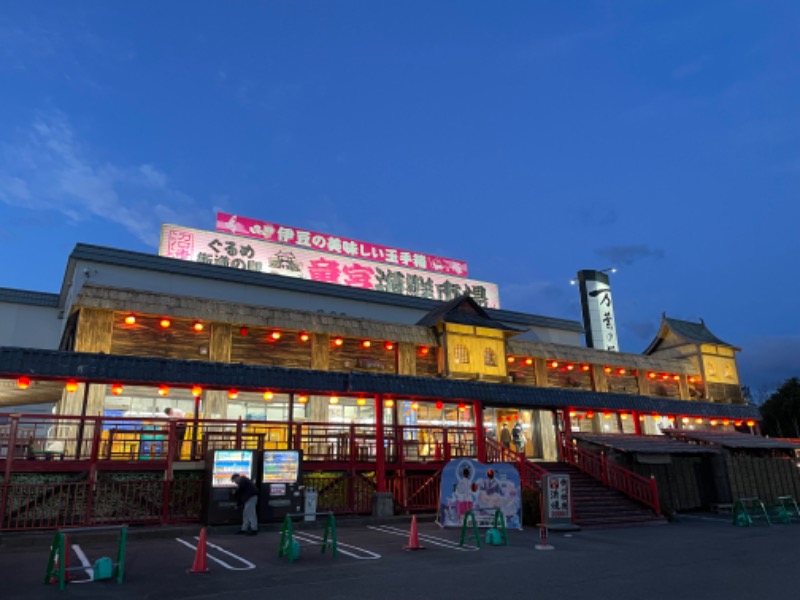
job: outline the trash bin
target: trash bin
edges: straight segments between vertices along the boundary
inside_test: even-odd
[[[305,493],[304,510],[305,514],[304,521],[315,521],[317,508],[318,492],[311,488],[305,488]]]

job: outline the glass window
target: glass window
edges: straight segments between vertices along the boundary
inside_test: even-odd
[[[454,350],[454,359],[456,364],[470,364],[469,350],[465,345],[461,344],[456,344]]]
[[[485,366],[497,366],[497,359],[496,354],[493,349],[487,347],[484,351],[484,362]]]

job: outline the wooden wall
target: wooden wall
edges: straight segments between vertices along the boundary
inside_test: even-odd
[[[397,345],[391,350],[387,350],[381,341],[372,342],[369,348],[362,347],[362,339],[343,337],[343,345],[337,346],[334,342],[335,337],[330,339],[329,346],[329,369],[335,371],[351,371],[356,370],[392,374],[396,374],[397,356]]]
[[[136,324],[128,325],[124,322],[126,313],[114,312],[110,353],[124,355],[161,357],[175,359],[208,360],[210,340],[210,328],[206,327],[203,331],[197,332],[193,328],[194,321],[189,319],[171,319],[170,328],[161,328],[160,323],[161,317],[151,316],[137,316]],[[79,324],[79,339],[83,334],[84,324]]]
[[[725,462],[730,483],[731,501],[741,498],[758,497],[768,505],[772,504],[777,496],[791,495],[800,503],[800,471],[794,458],[785,457],[759,456],[727,453]]]
[[[558,363],[558,367],[553,367],[551,362],[547,368],[547,386],[589,390],[593,389],[591,369],[583,370],[581,364],[565,363]]]
[[[231,342],[230,362],[256,365],[277,366],[292,368],[310,369],[312,362],[311,339],[303,343],[299,337],[299,332],[282,330],[265,327],[249,327],[244,330],[240,328],[235,328],[229,333]],[[275,332],[280,333],[280,338],[276,340],[271,336]]]

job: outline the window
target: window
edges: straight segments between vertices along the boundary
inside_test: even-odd
[[[460,364],[470,364],[469,352],[468,348],[462,344],[457,344],[454,349],[454,355],[455,363]]]
[[[497,366],[497,358],[496,354],[493,349],[487,347],[484,350],[484,362],[485,366]]]

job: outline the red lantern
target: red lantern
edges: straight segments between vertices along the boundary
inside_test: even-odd
[[[116,383],[112,385],[111,390],[113,395],[117,395],[117,396],[121,394],[123,390],[123,386],[118,383]]]
[[[249,329],[246,327],[240,327],[240,328],[239,332],[241,336],[247,336],[249,333]]]
[[[270,335],[270,339],[274,341],[276,341],[280,339],[281,337],[281,332],[277,331],[273,331]]]
[[[130,314],[125,317],[124,321],[126,325],[133,325],[136,323],[136,319],[135,315],[131,314]]]
[[[191,393],[194,397],[198,397],[202,395],[202,387],[198,386],[193,386],[191,389]]]
[[[193,328],[196,332],[200,332],[204,330],[204,325],[201,321],[197,321],[193,324]]]
[[[300,341],[302,342],[306,342],[310,339],[310,335],[309,334],[305,332],[301,332],[299,336]]]
[[[371,341],[369,340],[363,340],[361,346],[362,344],[362,348],[366,349],[371,347]]]
[[[17,386],[18,388],[23,390],[28,389],[29,385],[30,387],[31,382],[30,378],[24,376],[17,379]]]
[[[442,409],[444,405],[442,401],[437,401],[435,404],[435,405],[438,410],[442,410]]]
[[[71,379],[66,382],[66,388],[67,392],[75,392],[78,388],[78,383],[75,379]]]
[[[748,427],[753,427],[755,425],[755,421],[753,420],[748,420],[746,423]]]
[[[228,397],[231,399],[236,399],[238,396],[238,391],[234,388],[235,389],[230,389],[228,392]]]
[[[343,339],[340,337],[338,337],[333,340],[333,341],[336,346],[342,346],[343,344]]]
[[[160,321],[160,325],[163,329],[167,329],[171,326],[171,322],[170,320],[166,318],[162,318]]]
[[[390,351],[394,349],[394,345],[392,342],[388,341],[386,343],[385,341],[384,348],[388,351]]]
[[[166,385],[160,385],[158,389],[158,394],[162,396],[167,396],[169,392],[169,387]]]

